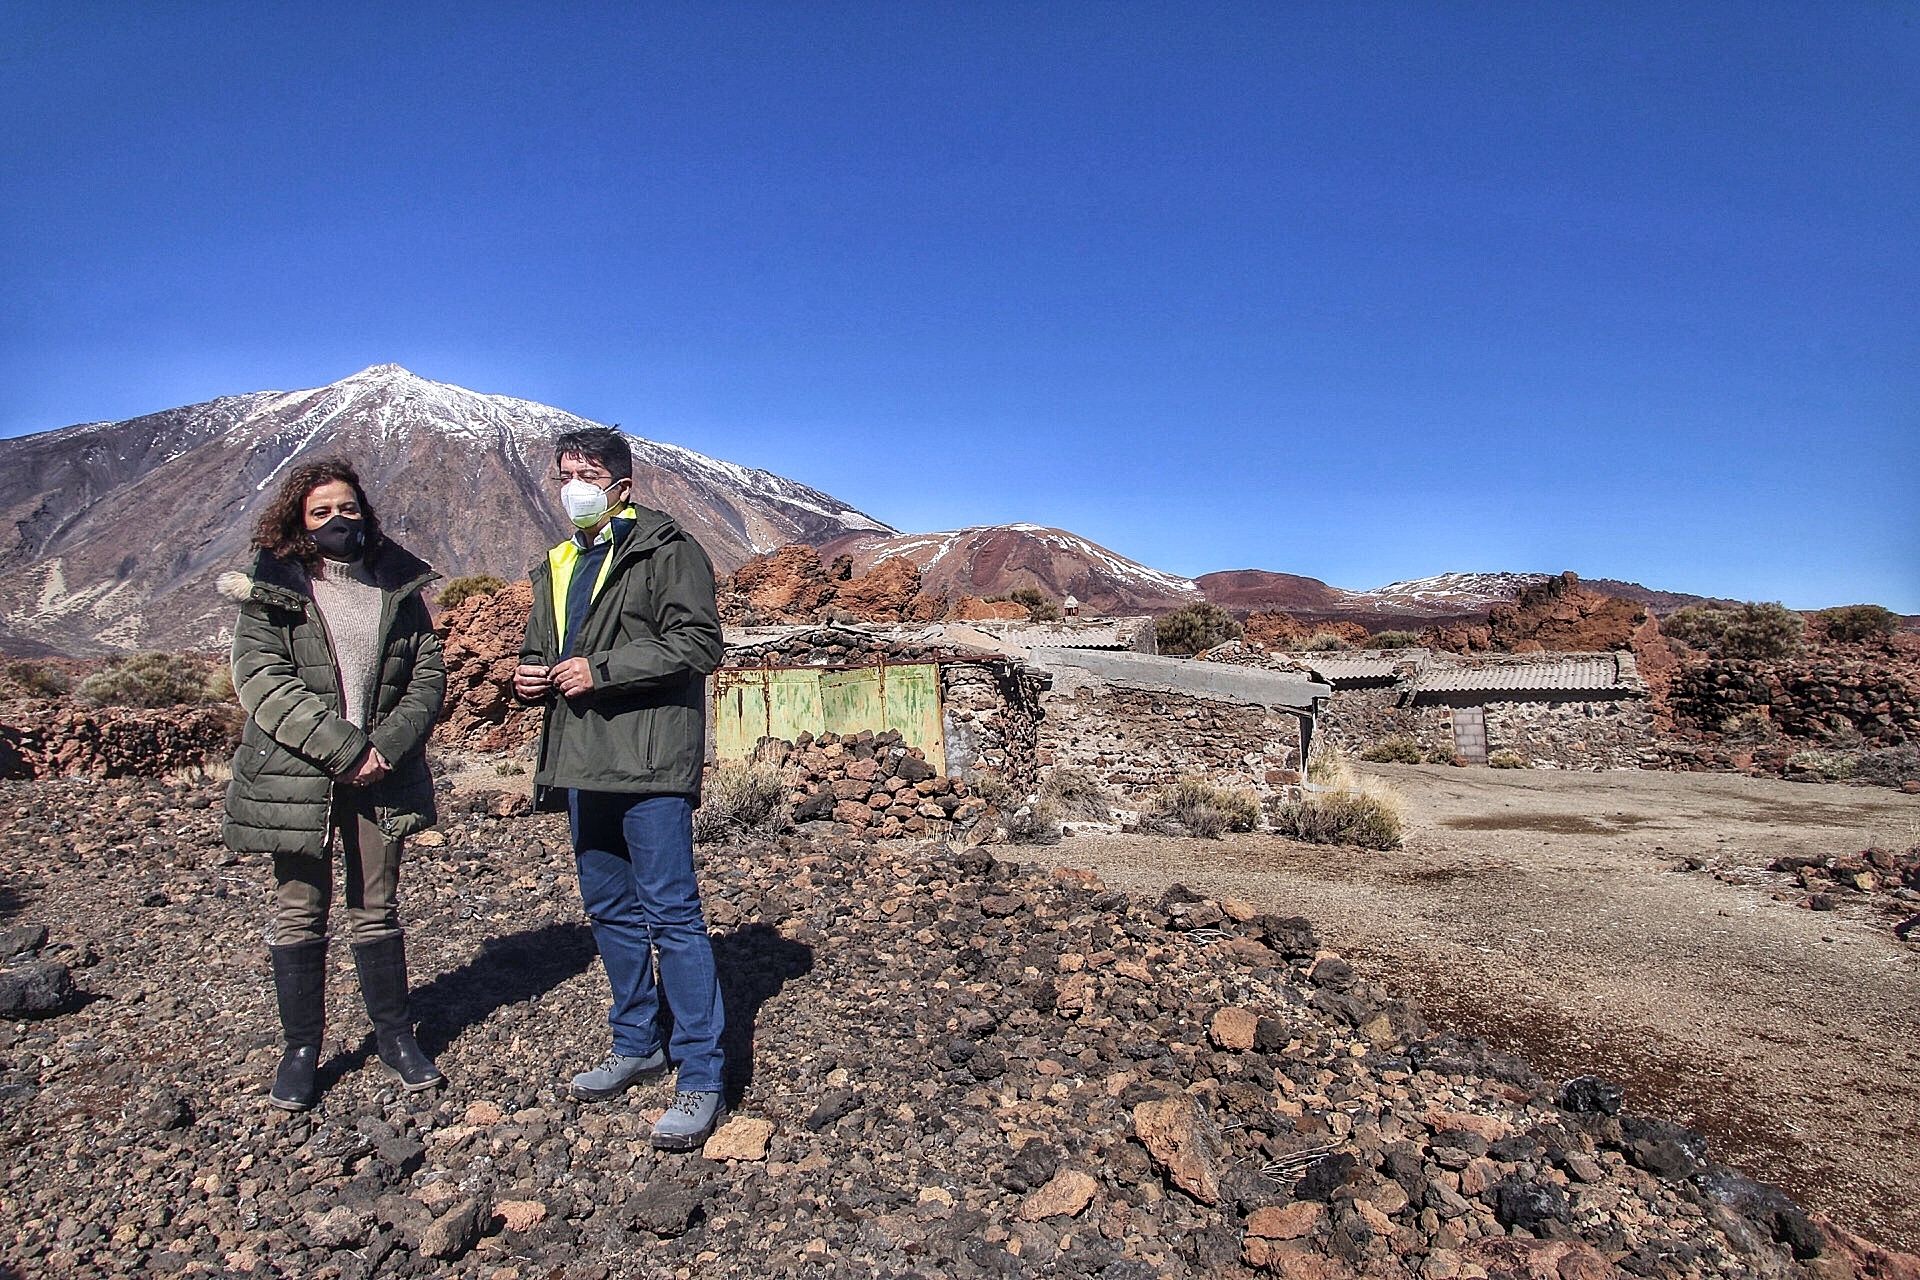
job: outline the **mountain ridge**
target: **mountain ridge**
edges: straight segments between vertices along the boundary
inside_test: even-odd
[[[120,420],[91,421],[0,440],[0,651],[23,654],[222,644],[230,613],[210,588],[216,573],[245,564],[250,526],[273,485],[296,459],[337,452],[355,459],[389,530],[449,577],[480,572],[514,579],[565,530],[542,483],[550,440],[562,430],[603,424],[533,400],[469,390],[384,362],[319,387],[242,393]],[[1309,620],[1354,621],[1374,630],[1474,618],[1549,574],[1445,573],[1362,591],[1265,569],[1225,570],[1190,578],[1150,567],[1068,530],[1024,521],[919,534],[902,532],[828,494],[776,474],[627,432],[635,454],[635,500],[675,516],[702,543],[723,575],[786,544],[805,543],[863,573],[895,555],[916,563],[926,590],[952,598],[1001,596],[1028,586],[1060,599],[1072,594],[1088,613],[1159,613],[1207,601],[1239,613],[1280,610]],[[1602,579],[1587,583],[1664,612],[1704,598]]]

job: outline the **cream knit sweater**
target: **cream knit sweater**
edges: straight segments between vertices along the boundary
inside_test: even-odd
[[[312,594],[332,641],[344,698],[343,715],[355,726],[366,729],[367,699],[377,677],[380,658],[378,629],[381,610],[381,590],[373,582],[362,561],[343,563],[323,559],[311,579]]]

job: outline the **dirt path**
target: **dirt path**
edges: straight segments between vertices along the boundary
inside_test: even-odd
[[[1020,856],[1094,869],[1114,885],[1154,893],[1175,881],[1313,920],[1324,938],[1368,973],[1419,999],[1430,1021],[1523,1054],[1550,1078],[1594,1070],[1628,1085],[1629,1105],[1702,1128],[1720,1158],[1790,1189],[1806,1203],[1892,1245],[1920,1249],[1920,948],[1895,941],[1883,915],[1808,912],[1768,896],[1782,879],[1757,872],[1783,853],[1849,853],[1875,844],[1902,849],[1920,840],[1920,799],[1878,790],[1801,785],[1720,775],[1524,772],[1379,766],[1408,802],[1407,847],[1388,854],[1307,846],[1259,835],[1214,842],[1131,836],[1079,836]],[[1677,869],[1689,854],[1720,868],[1755,868],[1744,884]]]

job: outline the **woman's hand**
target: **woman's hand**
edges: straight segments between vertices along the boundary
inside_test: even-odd
[[[370,786],[386,776],[391,770],[391,765],[375,747],[369,745],[366,751],[350,770],[340,780],[346,785],[360,787]]]
[[[545,698],[551,693],[553,686],[549,668],[539,665],[522,663],[516,666],[513,683],[516,694],[524,700],[535,701]]]

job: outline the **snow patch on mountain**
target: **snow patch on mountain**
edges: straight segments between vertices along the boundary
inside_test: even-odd
[[[1526,588],[1544,581],[1548,575],[1504,572],[1483,573],[1451,572],[1422,578],[1395,582],[1368,592],[1356,593],[1388,604],[1477,606],[1513,600]]]

